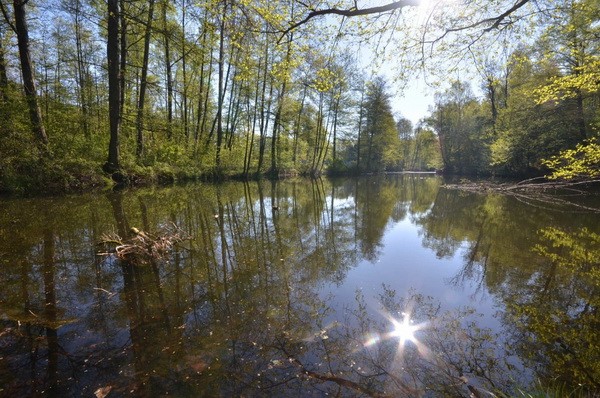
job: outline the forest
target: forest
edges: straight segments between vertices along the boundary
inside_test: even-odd
[[[357,174],[412,170],[483,176],[497,175],[518,177],[548,175],[553,178],[594,178],[600,175],[600,0],[391,1],[239,0],[0,0],[0,193],[71,192],[122,184],[140,185],[190,180],[277,178],[294,175]],[[421,76],[436,93],[428,116],[414,124],[391,107],[396,90]]]

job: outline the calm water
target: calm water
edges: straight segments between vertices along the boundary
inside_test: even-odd
[[[0,200],[0,396],[143,396],[222,397],[237,396],[401,396],[488,396],[488,392],[516,395],[519,390],[583,389],[591,395],[600,392],[600,215],[513,197],[468,193],[441,187],[441,179],[432,175],[399,175],[330,181],[296,181],[199,185],[60,198]],[[174,224],[192,238],[181,243],[163,259],[135,265],[117,259],[100,243],[109,233],[130,238],[132,226],[156,235]],[[598,196],[583,200],[598,206]]]

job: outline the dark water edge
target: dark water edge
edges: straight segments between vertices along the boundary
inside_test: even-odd
[[[473,392],[518,395],[520,390],[563,389],[593,396],[600,391],[600,314],[600,215],[528,203],[512,197],[444,189],[441,178],[430,174],[398,174],[324,180],[296,180],[194,184],[62,197],[0,199],[0,396],[117,396],[470,396]],[[155,233],[174,224],[193,238],[176,247],[166,258],[140,265],[120,261],[97,245],[107,233],[127,236],[131,227]],[[584,200],[598,203],[598,196]]]

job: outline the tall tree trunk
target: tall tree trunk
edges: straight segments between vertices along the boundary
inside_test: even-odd
[[[269,116],[271,97],[271,95],[269,95],[268,105],[265,104],[266,98],[266,88],[268,83],[269,47],[268,34],[265,32],[265,44],[263,74],[260,105],[260,119],[259,128],[260,132],[259,143],[259,155],[256,173],[259,174],[262,167],[264,159],[264,153],[266,145],[266,134]],[[273,89],[273,85],[271,83],[270,92],[271,93]],[[260,70],[259,75],[260,77]]]
[[[581,140],[587,139],[586,123],[585,118],[583,99],[583,95],[580,89],[576,89],[576,101],[577,111],[576,118],[579,135]]]
[[[361,149],[362,129],[363,125],[364,105],[364,86],[361,92],[361,100],[360,104],[359,117],[357,143],[357,163],[356,168],[357,173],[360,173],[361,159]]]
[[[213,62],[213,47],[209,45],[210,49],[210,56],[208,61],[209,67],[208,73],[206,77],[206,88],[204,92],[203,110],[202,119],[200,127],[200,136],[204,135],[206,128],[209,114],[208,109],[208,104],[212,86]],[[212,137],[209,137],[206,142],[206,146],[207,148]],[[201,138],[199,136],[199,141]]]
[[[258,174],[262,168],[264,161],[264,157],[266,146],[266,131],[267,133],[270,118],[272,101],[274,86],[273,82],[270,80],[269,85],[270,87],[265,109],[261,114],[261,135],[259,143],[259,158],[257,170]],[[265,74],[265,79],[267,79],[267,74]]]
[[[228,137],[226,146],[230,151],[233,146],[233,142],[238,125],[241,112],[242,91],[242,87],[243,83],[235,84],[237,77],[237,73],[233,79],[232,87],[232,91],[237,87],[236,94],[232,96],[236,99],[234,104],[233,100],[230,104],[230,112],[228,116]]]
[[[189,137],[189,125],[188,118],[189,114],[188,105],[188,97],[187,93],[188,88],[187,77],[187,60],[186,37],[185,33],[187,10],[187,0],[182,1],[181,16],[182,14],[181,27],[182,31],[181,40],[182,81],[183,86],[181,91],[182,103],[182,115],[185,143],[187,147]]]
[[[153,18],[154,4],[154,0],[150,0],[148,3],[148,16],[144,40],[144,47],[143,60],[141,72],[141,78],[137,110],[137,121],[136,119],[137,136],[136,155],[138,159],[142,157],[144,150],[143,126],[145,99],[147,84],[147,80],[149,57],[149,51]]]
[[[304,107],[308,89],[308,85],[304,85],[303,93],[299,111],[298,112],[295,124],[294,133],[294,137],[293,152],[292,159],[295,169],[297,165],[298,149],[298,145],[301,125],[301,117],[304,111]]]
[[[120,39],[120,47],[117,51],[120,56],[119,63],[119,124],[123,118],[126,92],[126,77],[127,55],[128,51],[127,44],[127,37],[126,33],[128,29],[128,22],[125,13],[125,5],[127,0],[119,0],[118,5],[120,8],[120,13],[118,16],[118,24],[116,30],[121,32]]]
[[[0,105],[8,100],[8,85],[7,70],[6,61],[3,44],[3,35],[2,28],[0,25]],[[3,121],[4,123],[4,116]]]
[[[220,29],[219,48],[218,73],[218,93],[217,116],[217,139],[216,156],[215,161],[217,169],[220,169],[221,157],[221,150],[223,134],[222,117],[222,112],[224,95],[223,91],[224,61],[224,49],[225,21],[227,6],[227,2],[224,2],[223,7],[223,13],[221,17]]]
[[[247,177],[250,171],[253,150],[254,148],[255,131],[258,118],[258,112],[259,96],[261,92],[260,87],[260,78],[255,79],[256,84],[254,90],[254,105],[252,115],[252,121],[247,123],[250,127],[247,134],[244,168],[244,176]],[[257,68],[257,72],[260,76],[262,58],[259,58]],[[248,96],[247,102],[248,116],[250,119],[250,96]]]
[[[207,40],[208,29],[206,23],[208,22],[204,20],[202,31],[201,54],[200,70],[199,83],[199,92],[197,110],[197,116],[195,132],[194,137],[194,144],[196,148],[198,142],[203,134],[203,129],[202,122],[204,119],[204,115],[206,111],[204,103],[204,94],[205,72],[205,52],[207,48],[206,44]]]
[[[281,115],[283,108],[283,103],[285,98],[288,80],[287,74],[284,74],[284,76],[279,95],[277,108],[274,121],[271,144],[271,172],[273,177],[277,175],[278,171],[278,165],[277,163],[278,149],[279,131],[281,123]],[[290,61],[293,38],[293,34],[290,34],[285,59],[286,67],[289,67]]]
[[[333,129],[332,152],[332,158],[335,165],[337,158],[337,131],[339,112],[339,108],[341,97],[342,89],[340,85],[338,96],[334,99],[334,110]]]
[[[75,0],[75,37],[76,45],[77,67],[77,77],[80,93],[80,104],[82,115],[81,124],[84,132],[84,136],[89,139],[90,138],[89,117],[89,112],[87,92],[87,69],[85,65],[83,54],[81,16],[81,0]]]
[[[120,14],[119,5],[119,0],[108,0],[108,13],[107,22],[108,26],[107,47],[108,74],[109,92],[109,114],[110,138],[107,163],[104,166],[104,171],[111,173],[120,170],[119,157],[119,137],[121,118],[121,94],[120,77],[121,67],[119,57],[119,18]],[[124,35],[125,31],[120,33]]]
[[[247,120],[246,143],[244,155],[244,168],[243,173],[244,177],[247,177],[249,173],[253,149],[254,141],[254,131],[256,126],[257,116],[257,109],[256,105],[258,101],[258,97],[259,87],[258,79],[256,79],[256,84],[254,100],[254,108],[251,112],[251,107],[250,100],[251,102],[250,91],[248,94],[246,101],[247,116],[248,120]],[[260,69],[260,60],[259,65],[258,69]]]
[[[492,120],[494,128],[496,123],[498,113],[497,108],[496,91],[496,87],[494,83],[494,79],[489,75],[486,80],[486,86],[488,98],[490,102]]]
[[[323,140],[324,140],[323,144],[320,148],[317,160],[317,175],[321,175],[324,165],[328,153],[332,135],[333,126],[330,126],[330,122],[332,118],[331,115],[331,106],[327,113],[327,119],[325,124],[325,128],[323,132]],[[333,98],[333,91],[332,96]]]
[[[172,139],[173,106],[173,84],[172,69],[170,51],[170,31],[168,27],[167,11],[169,0],[164,0],[162,4],[162,18],[164,42],[166,75],[167,91],[167,135],[168,139]]]
[[[319,92],[319,99],[317,115],[317,122],[315,134],[314,144],[311,162],[311,171],[310,169],[311,176],[316,176],[317,172],[319,157],[320,153],[321,153],[320,149],[323,126],[324,115],[323,114],[324,100],[324,96],[323,92]]]
[[[29,111],[32,131],[41,149],[45,151],[47,149],[48,139],[44,126],[35,85],[34,73],[30,55],[29,44],[29,39],[25,7],[27,0],[13,0],[15,24],[22,74],[25,94]]]

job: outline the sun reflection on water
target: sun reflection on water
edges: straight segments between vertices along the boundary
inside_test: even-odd
[[[398,337],[400,345],[404,346],[406,342],[410,342],[415,343],[417,342],[416,338],[414,334],[419,328],[419,327],[411,323],[410,317],[407,313],[401,322],[397,320],[392,318],[390,320],[394,328],[390,334],[390,337]]]
[[[384,335],[374,333],[368,336],[364,344],[365,347],[373,346],[383,340],[397,338],[400,348],[404,347],[409,342],[414,344],[421,352],[422,346],[415,335],[416,332],[426,327],[426,323],[414,324],[414,321],[410,317],[410,313],[402,313],[402,319],[399,320],[389,315],[387,317],[392,326],[392,330],[388,333]]]

